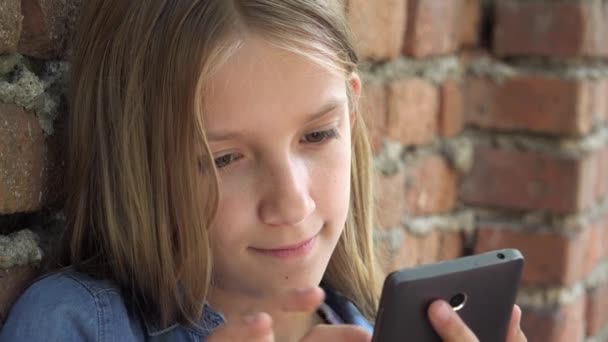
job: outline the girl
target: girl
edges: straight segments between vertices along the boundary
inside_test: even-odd
[[[72,57],[66,215],[68,219],[61,259],[62,268],[36,281],[15,304],[0,335],[0,341],[158,341],[370,341],[379,285],[372,245],[370,154],[362,119],[356,108],[362,85],[355,71],[357,59],[348,38],[339,3],[328,0],[89,0],[83,5]],[[443,301],[430,307],[430,319],[445,341],[475,341],[475,337]],[[519,310],[514,310],[509,342],[525,340],[518,326]]]

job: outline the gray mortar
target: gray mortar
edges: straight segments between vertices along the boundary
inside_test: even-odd
[[[393,255],[398,251],[401,246],[403,242],[404,235],[404,231],[402,227],[396,227],[389,229],[374,229],[373,236],[375,243],[384,242],[388,248],[387,252]]]
[[[464,71],[457,57],[453,56],[440,57],[425,59],[412,59],[404,57],[385,63],[369,65],[361,65],[362,78],[364,82],[379,83],[387,83],[405,78],[416,77],[424,78],[433,82],[439,84],[448,79],[461,79]]]
[[[463,132],[463,136],[469,137],[476,145],[497,147],[503,149],[510,150],[540,152],[547,155],[566,158],[576,158],[598,150],[608,144],[608,126],[604,124],[596,126],[590,134],[579,138],[568,138],[541,136],[534,136],[518,133],[507,133],[489,132],[473,128],[468,128]]]
[[[66,93],[67,83],[68,66],[67,62],[57,62],[53,61],[45,63],[40,78],[36,75],[27,67],[26,63],[22,58],[18,58],[18,60],[11,70],[13,74],[11,80],[0,79],[0,102],[16,104],[28,110],[33,110],[36,114],[39,120],[41,127],[46,135],[52,135],[54,131],[53,127],[53,123],[57,116],[62,94]],[[5,69],[9,69],[10,65],[15,62],[14,59],[5,61]]]
[[[461,210],[457,212],[441,215],[436,215],[420,217],[403,217],[402,224],[407,227],[407,230],[415,235],[422,236],[426,235],[434,231],[453,232],[473,232],[475,228],[475,216],[473,210]]]
[[[406,147],[397,142],[385,139],[381,148],[378,153],[374,156],[374,167],[385,175],[391,175],[397,172],[409,164],[414,164],[419,160],[427,156],[439,154],[445,156],[452,167],[462,174],[466,174],[472,167],[474,150],[472,140],[466,136],[458,136],[458,137],[447,139],[437,139],[428,145],[418,146],[410,146]]]
[[[22,62],[22,56],[18,54],[6,54],[4,55],[0,55],[0,79],[2,79],[4,75],[8,74],[14,70],[17,64]]]
[[[562,305],[571,303],[581,297],[586,291],[608,283],[608,261],[604,261],[597,265],[594,269],[585,279],[571,286],[563,287],[559,286],[541,287],[529,286],[520,288],[517,299],[517,303],[523,307],[539,310],[558,307]]]
[[[477,213],[477,220],[480,224],[484,225],[488,224],[494,227],[518,231],[541,233],[559,233],[569,236],[574,236],[597,222],[608,213],[608,196],[596,202],[590,208],[574,214],[561,215],[544,211],[524,211],[514,210],[508,211],[477,207],[469,207]]]
[[[599,331],[597,335],[590,337],[585,340],[585,342],[604,342],[608,341],[608,325],[607,325]]]
[[[40,262],[42,258],[42,250],[38,247],[39,237],[30,230],[25,229],[6,236],[0,236],[0,268],[9,268],[15,266],[25,265]]]
[[[380,151],[374,156],[373,163],[375,169],[381,172],[386,175],[391,175],[399,171],[402,166],[401,157],[403,148],[401,144],[388,140],[384,140],[381,147]]]
[[[595,267],[590,274],[586,277],[585,281],[585,285],[587,289],[594,289],[600,286],[608,284],[608,260],[605,260]]]
[[[566,287],[523,287],[519,289],[516,302],[521,306],[529,309],[538,310],[557,308],[562,305],[571,303],[585,294],[585,287],[583,281],[572,286]]]
[[[608,77],[608,63],[602,60],[588,59],[553,60],[545,58],[517,58],[508,63],[485,56],[476,59],[469,65],[466,71],[468,75],[479,77],[486,77],[500,83],[507,78],[519,75],[537,75],[551,77],[558,77],[564,79],[581,80],[585,79],[594,80]]]
[[[455,138],[443,140],[440,148],[442,152],[447,158],[451,165],[461,174],[467,174],[473,166],[473,162],[474,146],[472,140],[465,136],[460,136]]]

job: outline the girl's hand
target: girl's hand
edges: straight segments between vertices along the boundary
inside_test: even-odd
[[[227,341],[236,342],[240,341],[257,342],[273,342],[274,338],[272,326],[272,314],[283,312],[314,312],[320,305],[324,298],[323,290],[319,288],[309,288],[311,289],[289,291],[260,303],[262,310],[244,317],[239,321],[231,321],[215,331],[208,337],[207,342],[222,342]],[[371,336],[362,329],[351,325],[317,325],[302,340],[302,342],[336,342],[341,341],[366,342],[371,341]]]
[[[447,302],[439,300],[432,303],[428,310],[429,318],[438,335],[441,337],[444,342],[479,342],[477,338],[461,319],[459,315],[455,313]],[[520,327],[521,311],[516,304],[513,309],[508,330],[506,342],[528,342]]]

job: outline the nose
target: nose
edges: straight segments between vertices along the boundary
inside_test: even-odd
[[[274,226],[292,226],[301,222],[315,210],[316,205],[309,191],[310,180],[305,161],[293,160],[287,157],[275,162],[268,166],[265,181],[265,185],[263,195],[259,207],[259,215],[262,221],[266,224]]]

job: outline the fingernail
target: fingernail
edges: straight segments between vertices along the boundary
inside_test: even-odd
[[[437,323],[442,323],[447,321],[450,317],[453,311],[451,306],[450,306],[446,303],[442,301],[435,305],[435,307],[434,311],[435,311],[433,316],[434,316]]]

